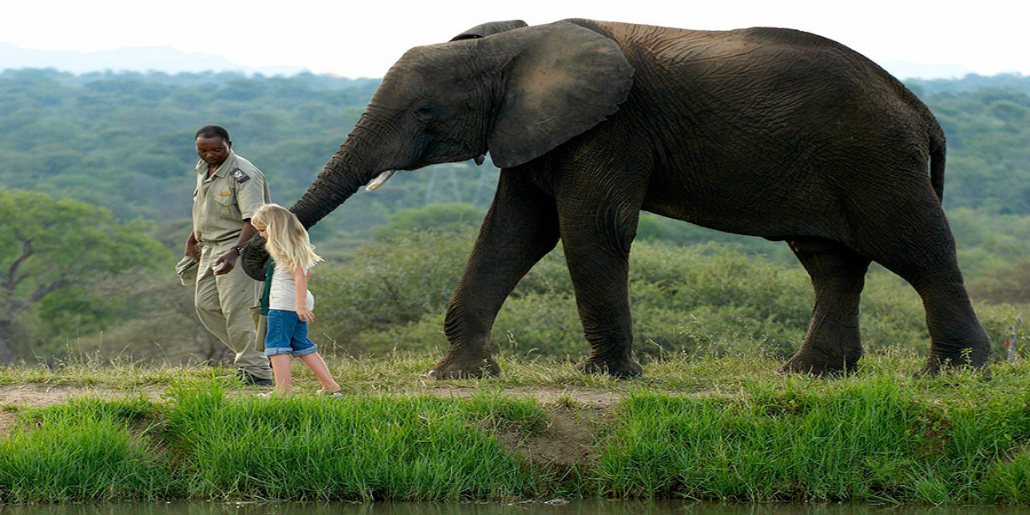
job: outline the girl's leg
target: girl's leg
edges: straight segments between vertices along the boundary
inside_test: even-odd
[[[317,347],[308,337],[308,326],[306,322],[298,321],[292,336],[291,343],[295,355],[315,374],[322,386],[322,391],[328,393],[334,393],[340,391],[341,387],[336,383],[322,357],[317,352]]]
[[[275,392],[281,394],[289,394],[292,389],[291,366],[290,361],[291,355],[287,353],[282,354],[276,354],[269,357],[273,371],[275,383]]]
[[[323,359],[317,351],[312,353],[302,355],[298,358],[313,372],[320,382],[325,392],[329,393],[333,393],[341,390],[341,388],[333,378],[328,368]]]
[[[267,328],[265,342],[265,351],[272,366],[275,383],[275,394],[288,394],[292,390],[291,369],[291,337],[295,330],[297,323],[297,318],[295,313],[279,310],[270,310],[267,319]]]

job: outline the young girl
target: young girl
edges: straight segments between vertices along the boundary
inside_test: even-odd
[[[265,204],[251,218],[251,223],[267,241],[265,246],[274,262],[274,266],[269,293],[268,323],[265,344],[265,353],[270,359],[276,384],[275,393],[282,395],[289,394],[292,390],[290,355],[297,357],[315,374],[322,386],[321,394],[337,394],[342,389],[334,380],[321,356],[317,352],[317,347],[307,336],[308,323],[314,321],[314,297],[307,289],[311,268],[321,259],[314,251],[306,231],[293,213],[276,204]]]

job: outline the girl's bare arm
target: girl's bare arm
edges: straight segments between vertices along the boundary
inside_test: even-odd
[[[314,321],[314,313],[307,308],[307,287],[310,274],[310,269],[306,274],[299,265],[293,272],[293,276],[295,283],[295,296],[296,304],[295,306],[297,315],[300,320],[309,323]]]

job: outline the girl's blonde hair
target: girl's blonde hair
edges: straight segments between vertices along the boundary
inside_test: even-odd
[[[303,270],[309,270],[315,263],[324,260],[315,253],[307,232],[294,214],[281,206],[276,204],[265,204],[252,216],[251,223],[256,229],[265,231],[267,236],[265,247],[273,259],[284,266],[293,273],[299,267]]]

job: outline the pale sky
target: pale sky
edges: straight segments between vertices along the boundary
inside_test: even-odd
[[[881,64],[897,61],[925,64],[957,64],[984,76],[1010,71],[1030,75],[1030,0],[692,0],[672,1],[646,0],[525,0],[497,2],[486,0],[367,0],[349,1],[307,0],[0,0],[0,41],[35,50],[92,51],[131,47],[169,46],[181,51],[220,55],[243,66],[301,66],[315,73],[329,73],[349,77],[380,77],[409,47],[442,42],[473,26],[490,21],[521,19],[533,26],[572,17],[649,24],[692,29],[718,30],[756,26],[780,26],[810,31],[845,44]]]

